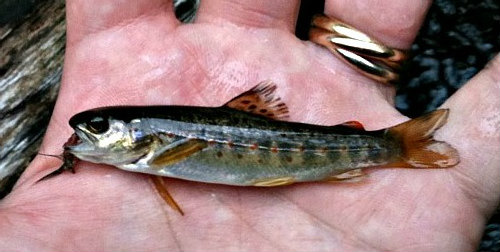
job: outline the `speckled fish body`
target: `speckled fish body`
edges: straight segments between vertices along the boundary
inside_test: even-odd
[[[67,146],[65,151],[79,159],[97,163],[105,163],[129,171],[210,183],[246,186],[274,186],[306,181],[341,180],[361,176],[360,169],[377,166],[390,166],[424,168],[449,167],[458,163],[458,153],[446,143],[432,140],[432,133],[445,123],[448,110],[441,110],[390,128],[374,131],[366,131],[357,123],[350,123],[334,126],[324,126],[282,121],[287,112],[286,106],[273,97],[274,86],[259,85],[237,97],[220,107],[160,106],[140,107],[105,107],[82,112],[72,117],[70,123],[79,139],[77,143]]]
[[[120,168],[158,175],[205,182],[238,185],[253,185],[273,179],[289,180],[293,182],[322,180],[354,169],[387,164],[399,155],[400,149],[393,139],[385,135],[383,131],[366,132],[342,126],[328,127],[280,121],[274,121],[255,115],[226,108],[160,107],[154,109],[166,111],[182,111],[182,114],[174,115],[167,119],[148,117],[141,118],[137,122],[142,134],[154,137],[162,136],[169,139],[168,144],[174,144],[196,139],[204,148],[175,163],[166,165],[153,163],[146,159],[133,164],[120,165]],[[127,108],[123,111],[139,110],[148,113],[146,108]]]

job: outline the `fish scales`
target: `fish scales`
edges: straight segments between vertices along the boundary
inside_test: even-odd
[[[200,139],[209,143],[206,148],[175,164],[164,167],[154,167],[144,172],[186,179],[195,177],[200,181],[225,184],[252,185],[256,180],[269,179],[290,176],[296,181],[310,181],[322,179],[367,165],[383,165],[391,161],[390,157],[395,155],[399,151],[390,140],[384,138],[383,131],[375,132],[368,132],[338,127],[312,126],[302,127],[306,124],[264,120],[260,117],[234,110],[229,116],[226,109],[213,110],[209,120],[200,115],[207,113],[204,109],[200,110],[192,109],[177,120],[173,118],[143,118],[139,120],[147,127],[138,126],[146,130],[145,135],[171,134],[179,138]]]

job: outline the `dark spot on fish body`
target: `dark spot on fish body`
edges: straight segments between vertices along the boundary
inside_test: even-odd
[[[202,135],[204,135],[202,136],[206,135],[206,129],[204,128],[202,128],[198,131],[200,132],[196,134]]]
[[[256,151],[256,156],[257,162],[260,164],[268,164],[269,162],[272,158],[277,156],[276,154],[272,153],[271,153],[269,149],[258,149],[260,150]]]
[[[248,107],[249,110],[253,110],[257,108],[257,106],[253,104],[249,106]]]
[[[316,152],[321,155],[325,155],[327,152],[328,151],[328,147],[324,146],[317,148]]]
[[[302,165],[306,165],[309,166],[317,162],[318,160],[318,158],[325,158],[323,157],[318,156],[314,150],[315,149],[309,150],[308,151],[306,147],[306,150],[300,154],[302,158]]]
[[[263,113],[267,113],[268,110],[266,109],[260,109],[260,111],[258,112],[265,114]]]
[[[237,153],[237,157],[238,159],[242,159],[243,157],[243,155],[239,153]]]
[[[220,151],[219,150],[216,154],[218,158],[221,158],[223,155],[224,154]]]
[[[251,103],[251,101],[249,100],[242,100],[241,103],[247,105]]]
[[[299,144],[299,146],[297,148],[298,152],[304,153],[303,152],[305,151],[305,147],[304,144]]]
[[[373,146],[372,148],[368,149],[367,154],[369,160],[379,163],[382,163],[386,161],[392,159],[390,158],[399,156],[399,151],[397,150],[379,146]]]
[[[296,143],[292,142],[281,142],[279,147],[280,151],[284,152],[285,153],[290,153],[294,155],[300,152]]]
[[[338,161],[341,157],[342,153],[336,150],[331,150],[326,153],[326,156],[330,162],[330,163],[334,163]]]
[[[285,159],[288,163],[291,163],[293,160],[294,159],[290,156],[286,156]]]
[[[345,144],[341,145],[339,147],[340,152],[345,153],[347,153],[349,150],[349,146]]]
[[[369,150],[364,148],[356,151],[353,151],[349,153],[349,156],[353,163],[354,162],[367,162],[371,161],[371,160],[369,156]]]
[[[351,164],[352,162],[352,157],[350,151],[350,149],[347,143],[342,143],[344,144],[338,145],[336,151],[337,155],[336,156],[332,155],[330,155],[330,159],[333,161],[334,159],[339,162],[341,162],[345,164]]]

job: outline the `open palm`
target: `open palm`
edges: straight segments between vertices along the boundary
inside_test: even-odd
[[[235,187],[166,179],[168,189],[187,214],[183,217],[168,207],[156,193],[146,175],[127,172],[111,167],[83,162],[78,165],[76,174],[67,173],[36,184],[37,180],[60,165],[60,161],[38,156],[24,174],[13,191],[0,205],[0,245],[4,250],[133,251],[183,250],[192,251],[296,251],[355,250],[454,251],[473,250],[480,238],[484,222],[497,205],[500,192],[500,160],[498,156],[500,141],[500,109],[499,58],[490,67],[473,80],[445,104],[451,111],[449,123],[438,132],[437,138],[452,143],[459,151],[463,161],[458,167],[440,170],[384,169],[369,171],[370,176],[360,183],[307,183],[273,188]],[[66,122],[74,113],[91,108],[109,105],[187,105],[218,106],[263,80],[271,80],[278,85],[278,93],[290,109],[291,120],[318,124],[331,125],[350,120],[359,120],[370,130],[387,127],[406,120],[393,107],[394,89],[360,76],[326,50],[311,43],[298,40],[293,33],[299,1],[204,0],[195,24],[181,24],[175,19],[170,2],[145,0],[119,4],[115,0],[101,1],[72,0],[67,2],[68,38],[62,87],[52,119],[41,149],[45,153],[60,153],[62,145],[73,131]],[[339,17],[391,46],[403,48],[410,45],[428,6],[418,1],[385,1],[383,7],[372,1],[333,1],[326,1],[326,14]]]

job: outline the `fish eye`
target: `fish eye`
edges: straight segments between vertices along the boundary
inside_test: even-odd
[[[88,122],[87,123],[88,128],[92,133],[97,134],[101,134],[105,132],[109,129],[109,125],[108,121],[104,118],[100,117],[94,117]]]

